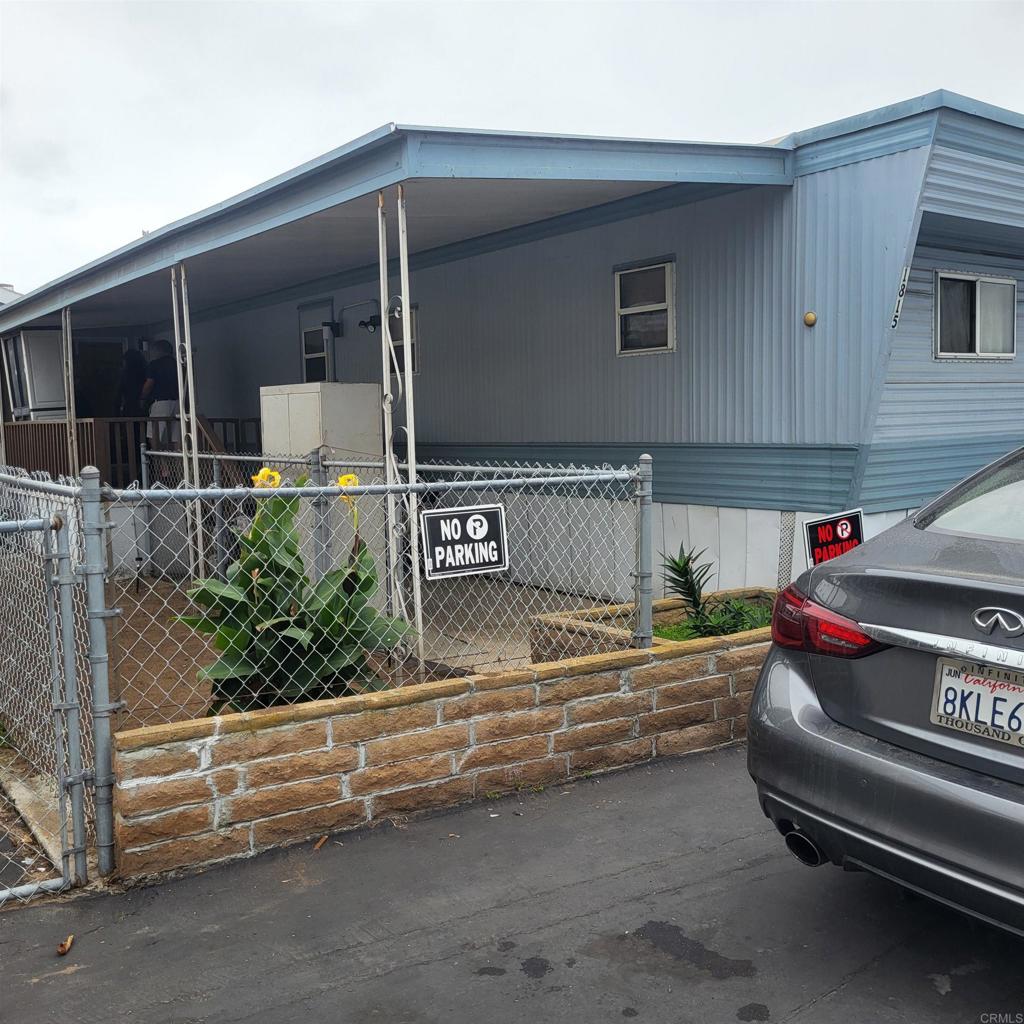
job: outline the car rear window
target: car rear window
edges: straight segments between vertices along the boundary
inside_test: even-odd
[[[939,530],[961,534],[986,536],[1005,540],[1024,541],[1024,448],[958,486],[922,511],[915,521],[917,528]]]

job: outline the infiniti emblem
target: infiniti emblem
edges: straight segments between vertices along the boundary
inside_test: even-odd
[[[1024,616],[1014,611],[1004,608],[988,606],[977,609],[973,614],[972,621],[977,628],[987,634],[991,634],[997,626],[1009,637],[1017,637],[1024,633]]]

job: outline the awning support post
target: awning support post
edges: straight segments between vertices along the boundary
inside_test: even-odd
[[[75,403],[73,342],[70,307],[64,307],[61,311],[62,368],[65,405],[65,416],[67,432],[68,472],[71,477],[76,478],[80,475],[80,467],[77,437],[77,421]]]
[[[414,402],[413,364],[414,360],[413,348],[414,340],[411,327],[411,304],[405,186],[398,184],[399,243],[402,332],[404,351],[403,371],[405,406],[405,426],[407,441],[408,480],[411,486],[417,484],[417,459]],[[422,679],[424,672],[424,646],[419,543],[418,495],[411,488],[408,497],[408,527],[409,531],[414,625],[416,639],[418,676]]]
[[[378,191],[378,204],[379,287],[381,318],[383,445],[385,480],[387,484],[397,483],[397,467],[393,449],[393,429],[391,379],[391,343],[388,316],[389,303],[386,217],[383,191]],[[388,615],[394,615],[402,601],[398,560],[396,503],[394,494],[389,491],[386,498],[387,521],[386,525],[387,545],[386,590]]]
[[[183,485],[187,488],[200,487],[197,441],[198,433],[190,327],[190,313],[185,265],[180,263],[171,268],[171,284],[175,347],[175,362],[179,397],[178,409],[182,456]],[[185,505],[186,523],[189,536],[189,562],[192,575],[205,576],[205,559],[201,502],[197,502]]]

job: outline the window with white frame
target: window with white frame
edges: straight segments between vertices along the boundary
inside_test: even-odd
[[[670,259],[615,271],[617,351],[621,355],[672,351],[675,347],[674,265]]]
[[[397,363],[398,372],[404,374],[406,346],[403,334],[403,323],[400,307],[396,307],[392,312],[389,319],[389,327],[395,358],[392,370]],[[417,305],[410,305],[410,328],[411,336],[408,347],[412,361],[411,365],[413,374],[418,372],[418,309]]]
[[[329,327],[317,326],[302,330],[303,382],[322,382],[330,380],[330,375],[332,356],[330,341],[331,335]]]
[[[936,274],[935,329],[935,356],[941,359],[1006,359],[1015,357],[1016,297],[1016,281],[1012,279],[942,271]]]

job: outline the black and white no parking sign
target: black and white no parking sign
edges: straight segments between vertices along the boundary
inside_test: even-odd
[[[481,505],[469,507],[425,510],[421,513],[420,520],[426,580],[431,580],[501,571],[508,568],[508,552],[504,508],[500,505]]]

